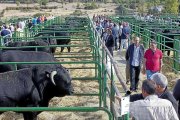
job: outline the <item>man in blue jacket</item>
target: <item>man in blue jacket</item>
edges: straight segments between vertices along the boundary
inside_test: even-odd
[[[141,68],[141,65],[143,61],[144,53],[144,49],[143,45],[140,44],[140,39],[139,37],[135,37],[134,39],[134,43],[131,44],[128,48],[126,52],[126,61],[129,61],[129,65],[130,71],[129,70],[130,76],[130,90],[132,91],[136,91],[138,89],[138,85]]]
[[[128,47],[128,41],[130,34],[130,28],[127,22],[124,22],[123,25],[121,36],[121,43],[120,52],[122,52],[123,46],[127,49]]]

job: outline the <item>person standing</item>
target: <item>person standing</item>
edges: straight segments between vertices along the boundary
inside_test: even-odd
[[[128,48],[126,52],[126,58],[125,56],[126,61],[130,62],[127,64],[129,64],[130,72],[129,70],[130,76],[130,90],[132,91],[136,91],[138,88],[139,78],[141,69],[141,65],[143,61],[144,53],[144,48],[142,44],[140,44],[140,39],[139,37],[135,37],[134,41],[135,42],[131,44]]]
[[[115,22],[114,25],[112,29],[112,33],[115,41],[115,45],[114,43],[115,47],[114,45],[116,51],[118,48],[117,41],[118,43],[119,31],[119,27]]]
[[[118,31],[119,37],[118,35],[119,39],[119,45],[118,49],[120,50],[121,46],[120,48],[121,44],[121,38],[123,26],[121,22],[119,24],[119,33]]]
[[[102,38],[103,42],[105,42],[108,34],[107,31],[108,31],[106,27],[106,30],[105,28],[101,35],[101,40]]]
[[[113,57],[113,55],[114,41],[114,39],[112,34],[112,30],[111,29],[107,29],[107,35],[105,44],[107,48]]]
[[[150,78],[154,73],[161,72],[162,64],[163,66],[162,58],[163,56],[162,51],[157,48],[157,42],[154,40],[153,39],[150,43],[150,48],[147,50],[146,51],[144,56],[143,65],[143,69],[142,73],[145,74],[146,72],[147,78],[147,79],[151,79]]]
[[[120,52],[122,52],[124,46],[126,50],[128,47],[128,41],[130,34],[130,29],[128,25],[128,23],[124,22],[123,25],[121,37],[121,43]]]
[[[165,76],[161,73],[156,73],[152,75],[150,79],[156,84],[156,92],[155,92],[158,97],[164,99],[169,100],[172,104],[176,112],[177,114],[178,112],[178,104],[175,98],[172,93],[172,92],[169,91],[167,87],[168,85],[168,81],[166,76]],[[134,102],[135,101],[144,99],[143,95],[142,94],[141,92],[140,94],[136,94],[130,95],[130,102]],[[177,93],[179,94],[179,90]]]
[[[180,79],[178,79],[173,90],[173,95],[178,102],[178,114],[180,118]]]
[[[142,94],[144,98],[143,100],[138,100],[130,104],[130,114],[137,120],[160,120],[158,119],[165,120],[179,120],[176,112],[174,108],[169,100],[158,98],[157,94],[156,96],[155,94],[156,88],[156,84],[153,82],[149,80],[144,80],[142,84]]]
[[[2,29],[1,34],[2,38],[3,36],[2,45],[4,45],[8,44],[9,41],[12,35],[11,30],[10,32],[10,28],[9,30],[6,24],[4,27],[4,29]]]

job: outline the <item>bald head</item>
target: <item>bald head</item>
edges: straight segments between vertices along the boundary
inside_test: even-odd
[[[134,38],[134,42],[137,46],[139,44],[140,40],[140,38],[138,37],[136,37]]]

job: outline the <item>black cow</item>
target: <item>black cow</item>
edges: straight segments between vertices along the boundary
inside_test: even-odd
[[[43,36],[47,35],[51,36],[60,37],[66,37],[64,39],[56,38],[57,44],[58,45],[69,45],[71,40],[70,38],[70,34],[68,32],[64,32],[66,31],[62,28],[57,29],[50,26],[48,28],[44,28],[44,30],[42,29],[41,33],[36,34],[34,37],[37,37],[42,35]],[[50,30],[49,31],[51,30],[52,32],[52,27],[54,31],[60,31],[58,32],[52,33],[54,32],[49,33],[46,31]],[[61,52],[63,52],[64,48],[65,47],[61,47]],[[69,53],[70,51],[70,47],[67,47],[68,51]]]
[[[36,77],[36,79],[34,82],[35,86],[37,89],[39,94],[40,100],[40,102],[38,102],[38,106],[45,107],[49,106],[48,105],[49,100],[53,97],[56,96],[62,97],[63,96],[72,94],[73,90],[72,86],[71,85],[71,78],[68,71],[62,66],[58,64],[59,65],[54,64],[50,65],[43,65],[31,64],[27,65],[23,64],[18,64],[17,67],[17,69],[31,68],[36,70],[34,73]],[[14,51],[8,50],[10,51],[5,51],[0,53],[0,61],[3,62],[56,62],[56,59],[50,54],[45,52],[21,51]],[[13,65],[0,65],[0,72],[4,72],[14,70]],[[32,113],[28,112],[26,113],[28,114],[24,113],[25,120],[35,120],[37,116],[37,113],[30,114]],[[47,77],[51,78],[52,81],[51,84],[49,82],[45,81],[47,78]],[[24,77],[26,77],[26,74],[24,74]]]
[[[27,48],[21,48],[20,47],[27,46],[45,46],[54,45],[58,44],[56,42],[56,40],[45,40],[41,39],[43,40],[28,41],[20,41],[12,42],[8,43],[7,47],[18,47],[20,48],[10,48],[4,50],[16,50],[31,51],[37,51],[35,50],[40,51],[46,52],[53,53],[55,52],[55,48],[53,47],[44,47],[34,48],[36,47],[30,48],[31,47]]]
[[[165,46],[164,44],[163,49],[168,49],[166,50],[162,50],[164,51],[162,52],[167,51],[167,55],[170,56],[170,52],[171,50],[169,49],[174,47],[174,44],[172,40],[171,39],[174,39],[174,35],[167,35],[172,32],[169,30],[164,30],[162,33],[164,34],[162,35],[168,38],[165,38]],[[168,39],[169,37],[170,39]]]
[[[65,77],[64,76],[62,72],[62,76],[57,75],[57,71],[53,71],[49,72],[45,71],[42,72],[37,66],[37,68],[30,69],[32,68],[23,69],[16,71],[11,71],[3,73],[0,73],[0,107],[47,107],[48,105],[49,100],[55,96],[60,97],[71,94],[70,88],[71,86],[71,81]],[[24,120],[37,120],[37,115],[41,112],[22,112],[24,117]]]
[[[180,118],[180,79],[178,80],[177,81],[173,90],[173,94],[175,98],[178,102],[179,106],[178,104],[178,113]]]

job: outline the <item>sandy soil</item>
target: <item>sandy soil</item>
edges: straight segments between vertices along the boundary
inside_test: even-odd
[[[97,112],[43,112],[39,115],[38,116],[38,120],[108,120],[108,116],[105,112],[101,111]],[[50,101],[49,106],[54,107],[79,107],[83,106],[88,107],[98,107],[99,103],[99,99],[98,97],[88,96],[68,96],[61,98],[55,97]],[[38,11],[32,10],[34,11],[27,12],[17,11],[19,10],[14,11],[10,10],[5,12],[5,19],[7,16],[7,18],[15,16],[23,16],[21,17],[31,16],[35,14],[40,12],[42,13],[46,12],[51,14],[52,15],[57,16],[64,15],[68,15],[72,13],[76,10],[76,7],[77,3],[73,3],[67,4],[62,8],[62,4],[52,3],[48,6],[55,5],[59,6],[59,8],[51,11],[51,12],[47,10],[42,11]],[[75,91],[75,93],[98,93],[99,91],[99,83],[96,81],[92,81],[74,80],[72,83],[74,87]],[[116,5],[114,4],[101,4],[102,8],[101,8],[94,10],[85,10],[81,9],[81,11],[88,13],[89,16],[92,16],[94,14],[113,14],[116,12],[112,9],[115,9]],[[72,77],[92,77],[95,75],[95,71],[92,69],[81,69],[79,70],[74,69],[70,70]],[[0,120],[23,120],[22,115],[17,113],[11,112],[6,112],[0,116]],[[62,65],[68,68],[74,67],[78,67],[83,68],[87,66],[89,66],[93,67],[93,65],[83,64],[65,64],[67,65]],[[84,48],[83,47],[79,48],[78,47],[73,49],[72,53],[73,52],[90,52],[90,49]],[[73,58],[69,59],[65,58],[66,59],[59,59],[59,61],[79,61],[83,59]],[[8,6],[15,6],[17,5],[9,4],[3,4],[3,7]],[[75,42],[71,44],[79,44],[81,43]],[[104,11],[108,9],[108,12],[101,12]],[[90,43],[85,43],[88,44]],[[59,51],[58,49],[57,52]],[[88,60],[90,59],[85,59]]]
[[[4,17],[22,16],[23,17],[27,16],[31,16],[37,13],[49,13],[55,16],[68,15],[72,13],[76,10],[77,3],[68,3],[61,5],[63,4],[59,3],[52,2],[47,5],[48,6],[58,6],[58,9],[50,10],[39,10],[41,11],[34,10],[26,12],[21,11],[17,10],[16,12],[16,10],[14,11],[10,10],[5,12]],[[117,6],[116,4],[112,3],[105,4],[103,3],[98,3],[96,4],[100,7],[99,8],[94,10],[90,10],[78,9],[82,11],[82,12],[86,12],[88,15],[92,16],[94,14],[115,14],[115,9]],[[4,8],[9,7],[15,7],[18,5],[14,4],[2,4],[1,2],[0,7],[1,5],[0,10],[1,12]],[[38,6],[38,4],[29,4],[28,6]],[[80,8],[84,8],[83,3],[78,3],[80,4]],[[26,4],[20,4],[20,6],[27,6]]]

